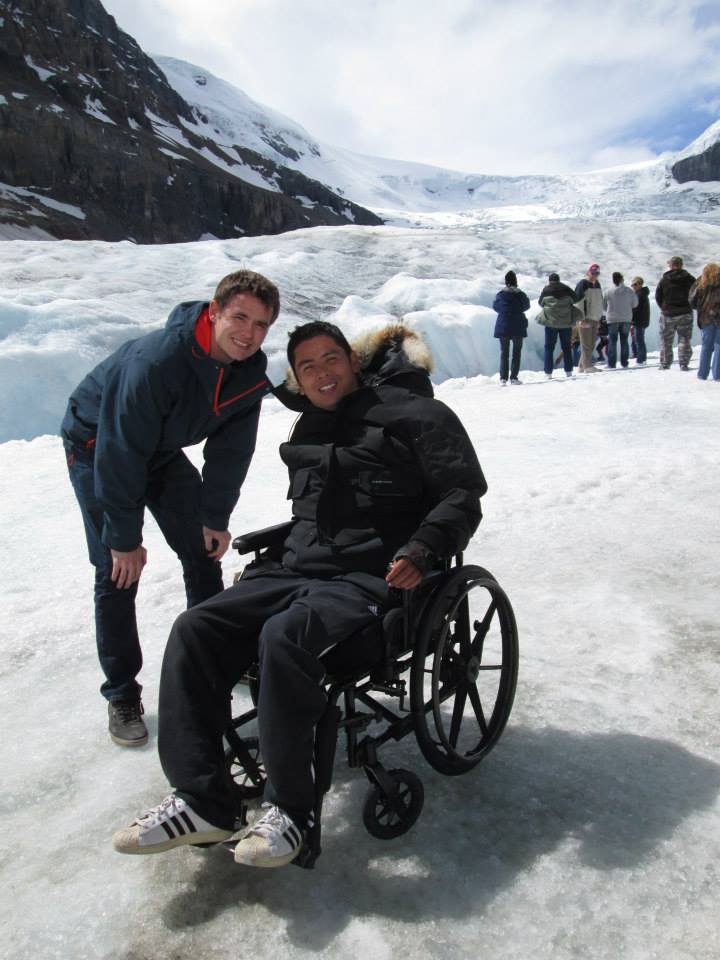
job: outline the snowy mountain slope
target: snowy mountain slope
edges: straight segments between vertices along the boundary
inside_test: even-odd
[[[712,147],[720,141],[720,119],[713,123],[702,133],[682,150],[673,155],[672,162],[677,163],[678,161],[697,156]]]
[[[220,146],[230,150],[239,142],[276,164],[288,167],[329,186],[332,191],[391,219],[410,218],[412,214],[487,209],[492,220],[503,219],[503,208],[510,207],[509,219],[550,219],[583,217],[626,218],[661,218],[681,214],[691,217],[711,216],[716,212],[709,200],[718,194],[718,184],[695,185],[691,188],[679,188],[670,175],[671,158],[569,176],[488,176],[466,173],[409,162],[360,155],[317,141],[301,125],[252,100],[243,92],[204,69],[173,58],[154,57],[173,88],[205,118],[201,131],[207,136],[209,127]],[[250,181],[272,189],[276,181],[272,173],[265,174],[259,161],[247,174]],[[717,139],[716,123],[703,136]]]

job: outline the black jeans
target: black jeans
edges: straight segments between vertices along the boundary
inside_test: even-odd
[[[500,379],[506,381],[508,376],[510,344],[512,341],[512,360],[510,374],[510,379],[517,379],[520,368],[520,363],[523,341],[523,337],[500,337],[501,356],[500,357]]]
[[[573,368],[573,361],[571,339],[572,332],[571,328],[557,328],[545,327],[544,366],[544,371],[546,375],[552,375],[554,367],[554,354],[556,343],[559,337],[562,350],[564,369],[566,373],[571,373]]]
[[[230,719],[231,691],[252,663],[260,659],[258,722],[260,747],[267,775],[265,800],[276,804],[302,824],[314,806],[313,750],[315,726],[326,708],[322,654],[381,618],[389,591],[383,579],[360,573],[323,581],[294,574],[277,565],[250,570],[235,586],[180,615],[173,626],[164,657],[160,686],[158,748],[163,771],[178,795],[207,820],[220,827],[232,828],[234,808],[224,768],[223,733]]]
[[[66,445],[66,456],[70,478],[82,514],[90,561],[95,568],[94,596],[97,652],[106,679],[100,689],[108,700],[135,699],[142,689],[135,679],[142,666],[142,655],[136,623],[135,601],[138,583],[127,589],[118,589],[111,578],[112,560],[109,548],[102,542],[103,510],[94,493],[94,452]],[[208,557],[204,542],[200,517],[200,494],[201,480],[198,472],[183,453],[179,453],[159,470],[150,473],[146,495],[146,503],[169,545],[176,553],[182,564],[188,607],[200,602],[223,590],[221,565]]]

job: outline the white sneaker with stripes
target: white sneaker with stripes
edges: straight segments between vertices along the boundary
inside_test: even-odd
[[[131,825],[116,832],[113,838],[113,846],[117,852],[131,854],[150,854],[163,852],[177,846],[219,843],[233,835],[233,831],[217,827],[200,817],[183,799],[171,794],[158,805],[136,820]]]
[[[304,839],[304,833],[285,812],[275,805],[263,804],[267,812],[255,822],[236,845],[234,851],[234,858],[237,863],[251,866],[271,868],[283,866],[290,863],[300,852]]]

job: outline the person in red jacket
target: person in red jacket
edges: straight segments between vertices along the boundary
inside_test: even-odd
[[[135,595],[147,556],[142,540],[143,514],[147,506],[182,565],[189,607],[223,590],[220,560],[231,542],[227,526],[254,451],[262,395],[269,391],[265,356],[260,348],[280,309],[277,287],[260,274],[242,270],[222,278],[211,301],[182,303],[172,311],[165,327],[125,344],[90,372],[72,393],[61,428],[69,473],[83,519],[90,561],[95,568],[95,619],[98,656],[106,678],[100,690],[108,702],[110,738],[120,746],[142,746],[149,736],[142,718],[141,686],[135,678],[143,665],[135,614]],[[205,440],[202,478],[181,449]]]

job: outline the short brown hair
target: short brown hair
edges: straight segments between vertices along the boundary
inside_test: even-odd
[[[671,256],[668,261],[668,265],[672,268],[683,268],[683,258],[679,256]]]
[[[276,320],[280,309],[280,301],[278,288],[272,282],[262,275],[256,272],[248,270],[240,270],[227,275],[219,282],[213,297],[220,309],[224,308],[235,295],[243,293],[252,294],[271,310],[271,323]]]

